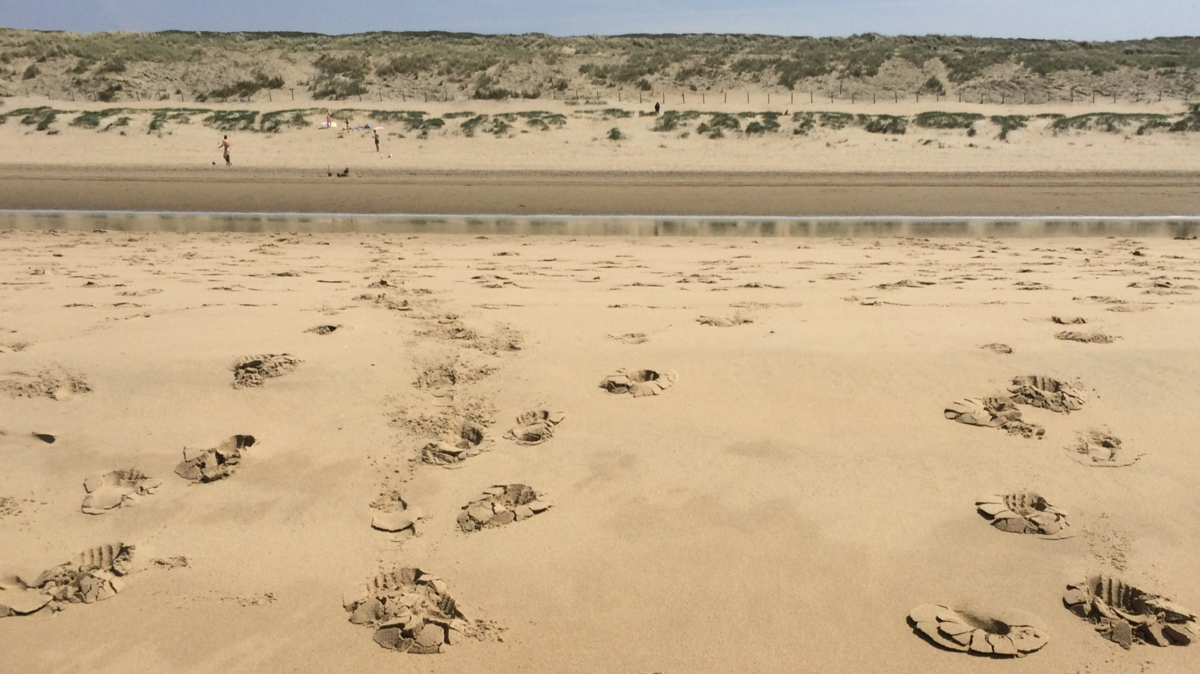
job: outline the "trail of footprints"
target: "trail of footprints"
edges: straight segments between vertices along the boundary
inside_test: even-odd
[[[342,602],[351,623],[371,627],[375,643],[386,649],[415,654],[433,654],[466,638],[482,638],[492,627],[485,621],[466,618],[441,578],[417,567],[401,566],[382,572],[345,594]],[[1100,574],[1066,585],[1062,605],[1094,625],[1098,633],[1128,649],[1134,644],[1187,645],[1200,637],[1197,615],[1161,596],[1138,588],[1112,576]],[[124,577],[131,572],[135,546],[118,543],[86,549],[68,561],[34,576],[0,577],[0,617],[18,616],[110,599],[126,587]],[[1038,617],[1022,611],[926,604],[913,609],[906,618],[915,632],[931,643],[948,650],[993,657],[1021,657],[1038,651],[1048,643],[1047,629]],[[961,399],[945,407],[944,417],[963,424],[997,428],[1019,437],[1043,439],[1047,430],[1023,419],[1021,405],[1066,414],[1081,409],[1087,400],[1081,384],[1038,375],[1014,376],[1005,391],[982,397]],[[1036,492],[1022,491],[983,496],[975,501],[976,512],[996,531],[1056,540],[1075,535],[1067,513]],[[549,511],[553,503],[527,484],[493,484],[461,508],[455,524],[466,534],[518,523]],[[84,482],[83,512],[92,515],[110,513],[151,495],[162,483],[132,467],[95,475]],[[471,414],[456,406],[443,414],[458,422],[419,449],[420,462],[451,468],[486,450],[490,443],[481,424],[469,420]],[[242,452],[257,444],[253,436],[239,433],[210,448],[186,449],[175,471],[180,478],[201,484],[231,477],[241,464]],[[1084,431],[1066,450],[1077,463],[1095,467],[1129,467],[1142,456],[1105,429]],[[92,391],[84,376],[52,368],[0,382],[10,395],[60,399]],[[675,372],[646,369],[619,369],[599,383],[608,393],[636,398],[661,395],[679,381]],[[422,317],[433,326],[421,334],[466,342],[490,354],[520,349],[520,336],[505,329],[488,338],[463,327],[454,315]],[[304,362],[289,354],[264,354],[240,358],[233,366],[233,388],[258,387],[297,368]],[[521,446],[548,443],[565,416],[560,410],[534,409],[519,415],[503,437]],[[394,492],[374,504],[373,529],[395,535],[414,536],[423,516]],[[415,385],[436,397],[451,396],[460,380],[453,363]],[[383,294],[356,297],[383,309],[411,312],[416,306]],[[1112,336],[1066,330],[1054,336],[1061,340],[1109,344]],[[700,324],[727,327],[749,322],[736,314],[733,318],[700,317]],[[1143,286],[1147,293],[1172,293],[1194,289],[1160,282]],[[320,325],[305,331],[324,336],[346,328],[341,325]],[[631,345],[646,341],[644,333],[609,336]],[[1004,355],[1013,351],[1004,344],[990,344],[982,347]],[[1084,319],[1052,317],[1060,325],[1083,325]],[[0,507],[19,512],[15,499],[3,498]],[[396,282],[378,281],[368,287],[398,289]],[[489,373],[485,371],[461,378],[468,385]],[[893,287],[920,287],[929,283],[900,282]],[[44,442],[55,442],[54,434],[33,434]],[[508,280],[495,276],[473,280],[490,283]],[[435,420],[428,428],[437,436],[442,425]]]

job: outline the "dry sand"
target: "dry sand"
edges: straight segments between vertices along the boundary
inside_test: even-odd
[[[953,102],[767,105],[672,103],[665,108],[728,113],[840,112],[913,116],[933,110],[1030,117],[1029,126],[1000,141],[997,126],[986,119],[977,123],[979,134],[910,126],[903,136],[872,134],[854,126],[838,130],[818,126],[806,135],[795,135],[786,116],[781,131],[756,137],[734,132],[719,140],[699,136],[697,119],[669,133],[655,132],[649,106],[611,101],[574,107],[559,101],[465,101],[421,104],[324,102],[191,105],[186,107],[218,111],[279,111],[304,107],[310,127],[274,133],[230,132],[234,167],[226,170],[217,146],[224,133],[201,123],[204,113],[150,133],[150,110],[179,103],[124,103],[100,128],[128,115],[130,125],[103,131],[70,126],[76,113],[111,108],[103,104],[13,97],[0,111],[49,105],[65,111],[46,133],[13,117],[0,127],[0,208],[276,212],[705,215],[817,216],[822,215],[1194,215],[1200,212],[1200,134],[1157,131],[1138,136],[1135,123],[1116,134],[1097,130],[1052,133],[1044,114],[1080,115],[1099,112],[1179,115],[1185,108],[1181,101],[1134,104],[973,105]],[[472,112],[493,115],[539,110],[565,115],[565,125],[542,132],[517,120],[501,138],[480,131],[470,138],[460,129],[465,117],[445,118],[445,126],[424,138],[395,122],[384,122],[382,152],[376,154],[370,133],[316,128],[326,118],[320,106],[356,108],[354,124],[372,123],[371,110],[420,110],[432,117]],[[629,111],[634,117],[604,120],[602,111],[610,106]],[[607,140],[611,128],[620,128],[625,140]],[[349,178],[329,177],[348,168]]]
[[[119,595],[0,621],[0,672],[520,671],[527,672],[1194,672],[1198,648],[1119,647],[1063,607],[1083,579],[1104,573],[1200,608],[1195,523],[1200,517],[1196,332],[1200,245],[1167,239],[839,240],[476,238],[443,236],[64,233],[0,232],[0,457],[0,575],[48,569],[95,545],[120,543],[136,546]],[[346,591],[398,566],[437,574],[476,633],[435,656],[403,655],[380,648],[343,607]],[[1023,658],[999,662],[933,647],[905,621],[957,619],[972,612],[1036,624],[1022,648],[1045,646]],[[1033,491],[1067,514],[1074,536],[1056,541],[997,529],[976,503],[1026,502]],[[553,508],[466,534],[457,517],[494,485],[527,485]],[[163,482],[154,492],[98,516],[79,511],[87,478],[130,467]],[[946,419],[944,410],[956,400],[1016,394],[1022,423],[1045,430],[1041,439]],[[240,444],[238,462],[213,482],[193,482],[172,474],[188,447],[232,452]],[[522,414],[554,411],[552,437],[531,446],[503,437]],[[607,392],[599,382],[624,369],[627,379],[671,382],[642,397]],[[1122,440],[1114,468],[1087,464],[1112,449],[1076,447],[1101,429]],[[1055,316],[1085,319],[1071,328],[1114,336],[1109,344],[1061,340]],[[262,375],[254,386],[236,386],[234,366],[251,355]],[[1020,379],[1024,375],[1052,376],[1067,387],[1045,396]],[[445,467],[420,462],[427,444],[437,441],[441,457],[465,456]]]

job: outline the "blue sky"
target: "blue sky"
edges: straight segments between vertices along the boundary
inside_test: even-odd
[[[289,30],[335,34],[383,30],[440,30],[491,33],[541,32],[556,35],[705,32],[827,36],[874,32],[886,34],[933,34],[1101,40],[1200,34],[1200,0],[790,0],[742,0],[739,4],[728,0],[509,0],[504,2],[459,0],[377,0],[373,2],[346,0],[7,0],[0,4],[0,26],[83,32],[122,30],[147,31],[170,29],[231,31],[244,30]]]

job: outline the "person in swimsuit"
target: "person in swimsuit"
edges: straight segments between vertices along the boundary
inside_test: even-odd
[[[223,157],[227,167],[232,167],[230,153],[231,143],[226,134],[218,147],[223,150]]]
[[[376,152],[380,152],[380,138],[379,133],[377,129],[373,130],[373,136]]]

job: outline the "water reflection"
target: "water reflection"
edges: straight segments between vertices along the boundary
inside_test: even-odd
[[[704,237],[708,236],[869,238],[886,237],[960,238],[975,237],[1091,237],[1120,236],[1193,238],[1200,234],[1200,217],[1172,218],[868,218],[741,218],[552,216],[538,217],[274,214],[26,211],[0,211],[0,229],[41,230],[84,230],[277,233],[350,233],[355,232],[411,234]]]

